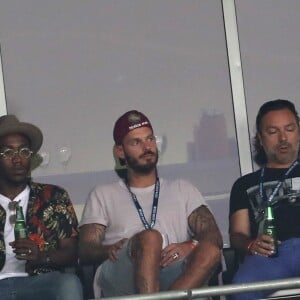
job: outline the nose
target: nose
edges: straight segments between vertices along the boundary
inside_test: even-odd
[[[144,148],[149,149],[151,146],[151,142],[148,140],[146,140],[143,142]]]
[[[21,159],[20,155],[18,151],[15,151],[13,157],[12,156],[12,161],[15,162],[21,161]]]
[[[147,138],[145,139],[140,139],[140,147],[144,149],[148,147],[149,146],[149,142]]]
[[[281,132],[280,130],[280,134],[279,137],[280,141],[286,141],[287,139],[287,135],[285,131],[283,129]]]

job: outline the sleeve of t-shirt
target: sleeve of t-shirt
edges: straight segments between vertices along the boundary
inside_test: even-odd
[[[190,183],[184,180],[180,180],[179,187],[185,196],[187,200],[186,201],[186,206],[187,216],[188,216],[197,208],[203,205],[208,207],[208,206],[204,198],[199,190],[194,186]]]
[[[243,184],[243,181],[240,177],[234,184],[231,190],[230,197],[230,208],[229,215],[231,215],[235,212],[241,209],[248,209],[248,205],[246,188],[245,188]]]
[[[101,187],[95,187],[90,193],[85,204],[81,219],[79,226],[79,227],[86,224],[90,224],[94,223],[99,224],[106,226],[107,226],[108,220],[107,211],[105,203],[103,199],[104,199]]]

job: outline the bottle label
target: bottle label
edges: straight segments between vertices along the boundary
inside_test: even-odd
[[[23,239],[27,238],[27,232],[26,228],[19,228],[19,229],[15,231],[15,239]]]

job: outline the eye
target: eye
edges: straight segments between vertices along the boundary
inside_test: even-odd
[[[155,137],[156,136],[152,135],[147,138],[147,142],[151,142],[155,141]]]
[[[287,131],[291,132],[295,131],[296,127],[293,123],[292,125],[287,126],[286,129]]]
[[[21,148],[19,151],[19,155],[23,158],[28,158],[32,155],[32,151],[28,148]]]
[[[140,144],[140,140],[138,139],[134,139],[132,140],[128,143],[132,146],[136,146]]]
[[[14,155],[15,151],[11,149],[6,149],[0,154],[5,158],[12,158]]]
[[[33,153],[29,148],[21,148],[20,150],[14,151],[13,149],[7,148],[9,149],[6,149],[2,152],[0,154],[3,158],[8,159],[12,159],[16,156],[14,155],[19,155],[21,158],[26,159],[30,157]]]
[[[268,128],[267,131],[268,134],[272,135],[277,133],[277,129],[275,128]]]

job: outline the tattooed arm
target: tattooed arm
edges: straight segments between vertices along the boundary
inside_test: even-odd
[[[109,258],[113,261],[117,261],[117,253],[122,247],[126,240],[127,239],[123,239],[111,245],[103,245],[102,243],[104,239],[105,231],[105,226],[100,224],[88,224],[84,225],[80,228],[79,239],[79,258],[82,263],[100,263]]]
[[[170,287],[171,290],[198,288],[206,284],[213,274],[220,263],[222,244],[222,238],[220,232],[213,216],[207,207],[203,206],[200,206],[191,213],[188,219],[189,226],[195,237],[199,242],[195,248],[188,257],[185,271],[174,281]]]
[[[213,245],[221,249],[223,245],[222,238],[221,234],[214,218],[212,214],[206,206],[202,205],[193,211],[190,215],[188,219],[188,223],[191,230],[194,235],[195,239],[201,242],[208,242]]]
[[[100,224],[87,224],[80,227],[79,240],[79,258],[81,262],[86,263],[100,263],[104,260],[108,258],[107,250],[107,246],[103,246],[102,243],[104,238],[105,232],[105,226]]]

